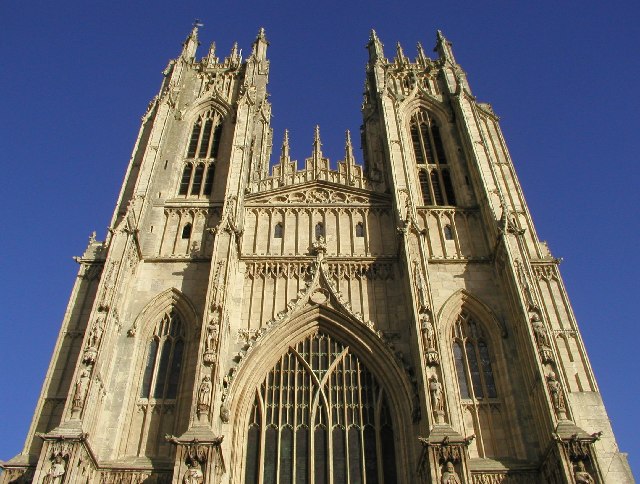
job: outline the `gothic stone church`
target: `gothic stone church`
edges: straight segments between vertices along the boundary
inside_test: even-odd
[[[334,170],[322,152],[319,128],[303,169],[290,156],[286,132],[276,165],[270,166],[273,138],[268,90],[267,38],[261,29],[246,60],[235,46],[227,58],[218,58],[213,47],[198,61],[197,25],[185,41],[181,54],[167,65],[161,87],[144,116],[106,240],[91,240],[79,263],[79,272],[23,452],[6,463],[0,482],[69,483],[385,483],[624,483],[634,481],[624,455],[619,452],[555,259],[537,235],[492,106],[477,102],[447,40],[438,32],[434,60],[418,45],[417,59],[407,58],[400,47],[390,61],[374,31],[369,40],[361,134],[364,166],[355,163],[351,137],[347,132],[344,157]]]

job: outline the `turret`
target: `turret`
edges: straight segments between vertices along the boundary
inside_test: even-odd
[[[438,53],[439,57],[454,64],[456,63],[455,58],[453,54],[452,48],[452,44],[445,38],[442,32],[439,29],[437,32],[437,41],[435,47],[433,51]]]
[[[198,29],[204,25],[196,19],[194,22],[192,30],[187,38],[183,44],[183,48],[181,53],[181,57],[187,60],[193,59],[196,53],[197,48],[199,44],[198,37]]]
[[[268,41],[267,41],[264,28],[260,28],[259,32],[252,46],[252,56],[258,59],[258,60],[262,60],[266,59],[266,52],[269,45]]]
[[[372,29],[370,35],[369,41],[367,46],[369,53],[369,62],[373,64],[374,63],[379,60],[384,60],[383,44],[379,39],[374,29]]]

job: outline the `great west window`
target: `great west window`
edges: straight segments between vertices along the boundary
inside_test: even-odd
[[[246,455],[245,482],[266,484],[339,483],[393,483],[397,482],[393,426],[385,392],[356,355],[348,347],[326,334],[318,332],[299,342],[280,358],[257,390],[249,422]]]

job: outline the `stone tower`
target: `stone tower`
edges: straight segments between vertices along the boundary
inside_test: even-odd
[[[271,171],[272,135],[267,87],[269,65],[265,33],[261,29],[245,61],[236,44],[222,61],[213,46],[197,61],[197,24],[184,43],[181,55],[167,66],[159,93],[148,105],[105,242],[92,239],[79,262],[80,268],[23,452],[6,463],[0,482],[71,483],[548,483],[633,482],[626,458],[618,450],[558,269],[558,263],[537,235],[492,107],[476,101],[449,43],[438,31],[434,61],[419,46],[416,60],[409,59],[398,44],[394,60],[388,60],[374,31],[369,39],[361,138],[365,166],[356,165],[350,133],[346,134],[344,159],[333,170],[322,152],[319,127],[303,169],[290,158],[288,133]]]

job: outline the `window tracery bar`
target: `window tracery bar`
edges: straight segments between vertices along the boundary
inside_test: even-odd
[[[375,378],[348,348],[327,334],[316,332],[289,349],[267,374],[256,395],[249,423],[246,456],[246,482],[272,483],[310,483],[312,473],[315,484],[330,482],[339,483],[359,483],[396,482],[395,448],[393,441],[393,428],[385,395]],[[262,462],[263,471],[258,481],[251,480]],[[264,421],[260,414],[260,402],[264,402]],[[267,427],[263,430],[258,426],[262,420]],[[260,449],[260,442],[264,443],[264,449]]]

